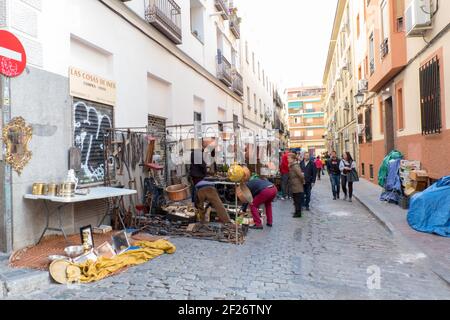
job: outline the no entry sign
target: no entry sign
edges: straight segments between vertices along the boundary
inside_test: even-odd
[[[27,59],[24,47],[16,36],[9,32],[8,31],[0,30],[0,74],[9,77],[16,77],[20,75],[24,70],[26,66]]]

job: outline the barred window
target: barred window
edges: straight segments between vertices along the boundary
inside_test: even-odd
[[[440,66],[438,57],[437,56],[420,68],[420,96],[421,110],[422,132],[423,135],[427,135],[441,133],[442,128],[441,107],[441,97],[440,74]]]

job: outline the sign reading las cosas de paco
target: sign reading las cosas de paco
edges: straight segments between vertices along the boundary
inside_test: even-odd
[[[74,67],[71,67],[69,71],[70,77],[70,92],[71,96],[77,97],[104,104],[115,106],[116,104],[116,82],[112,81]]]

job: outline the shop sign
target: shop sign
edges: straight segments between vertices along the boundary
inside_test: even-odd
[[[116,82],[109,80],[76,68],[71,67],[69,71],[70,75],[70,96],[81,98],[91,101],[114,106],[116,105]]]
[[[15,35],[10,32],[4,30],[0,30],[0,75],[3,75],[7,77],[16,77],[23,73],[25,69],[27,61],[27,58],[25,50],[21,42]]]

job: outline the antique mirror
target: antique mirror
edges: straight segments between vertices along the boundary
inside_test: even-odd
[[[9,124],[3,128],[3,141],[6,147],[6,154],[5,161],[12,166],[13,169],[20,175],[27,164],[30,160],[32,155],[31,151],[28,150],[28,144],[32,137],[32,127],[26,124],[25,120],[21,117],[13,118]]]

